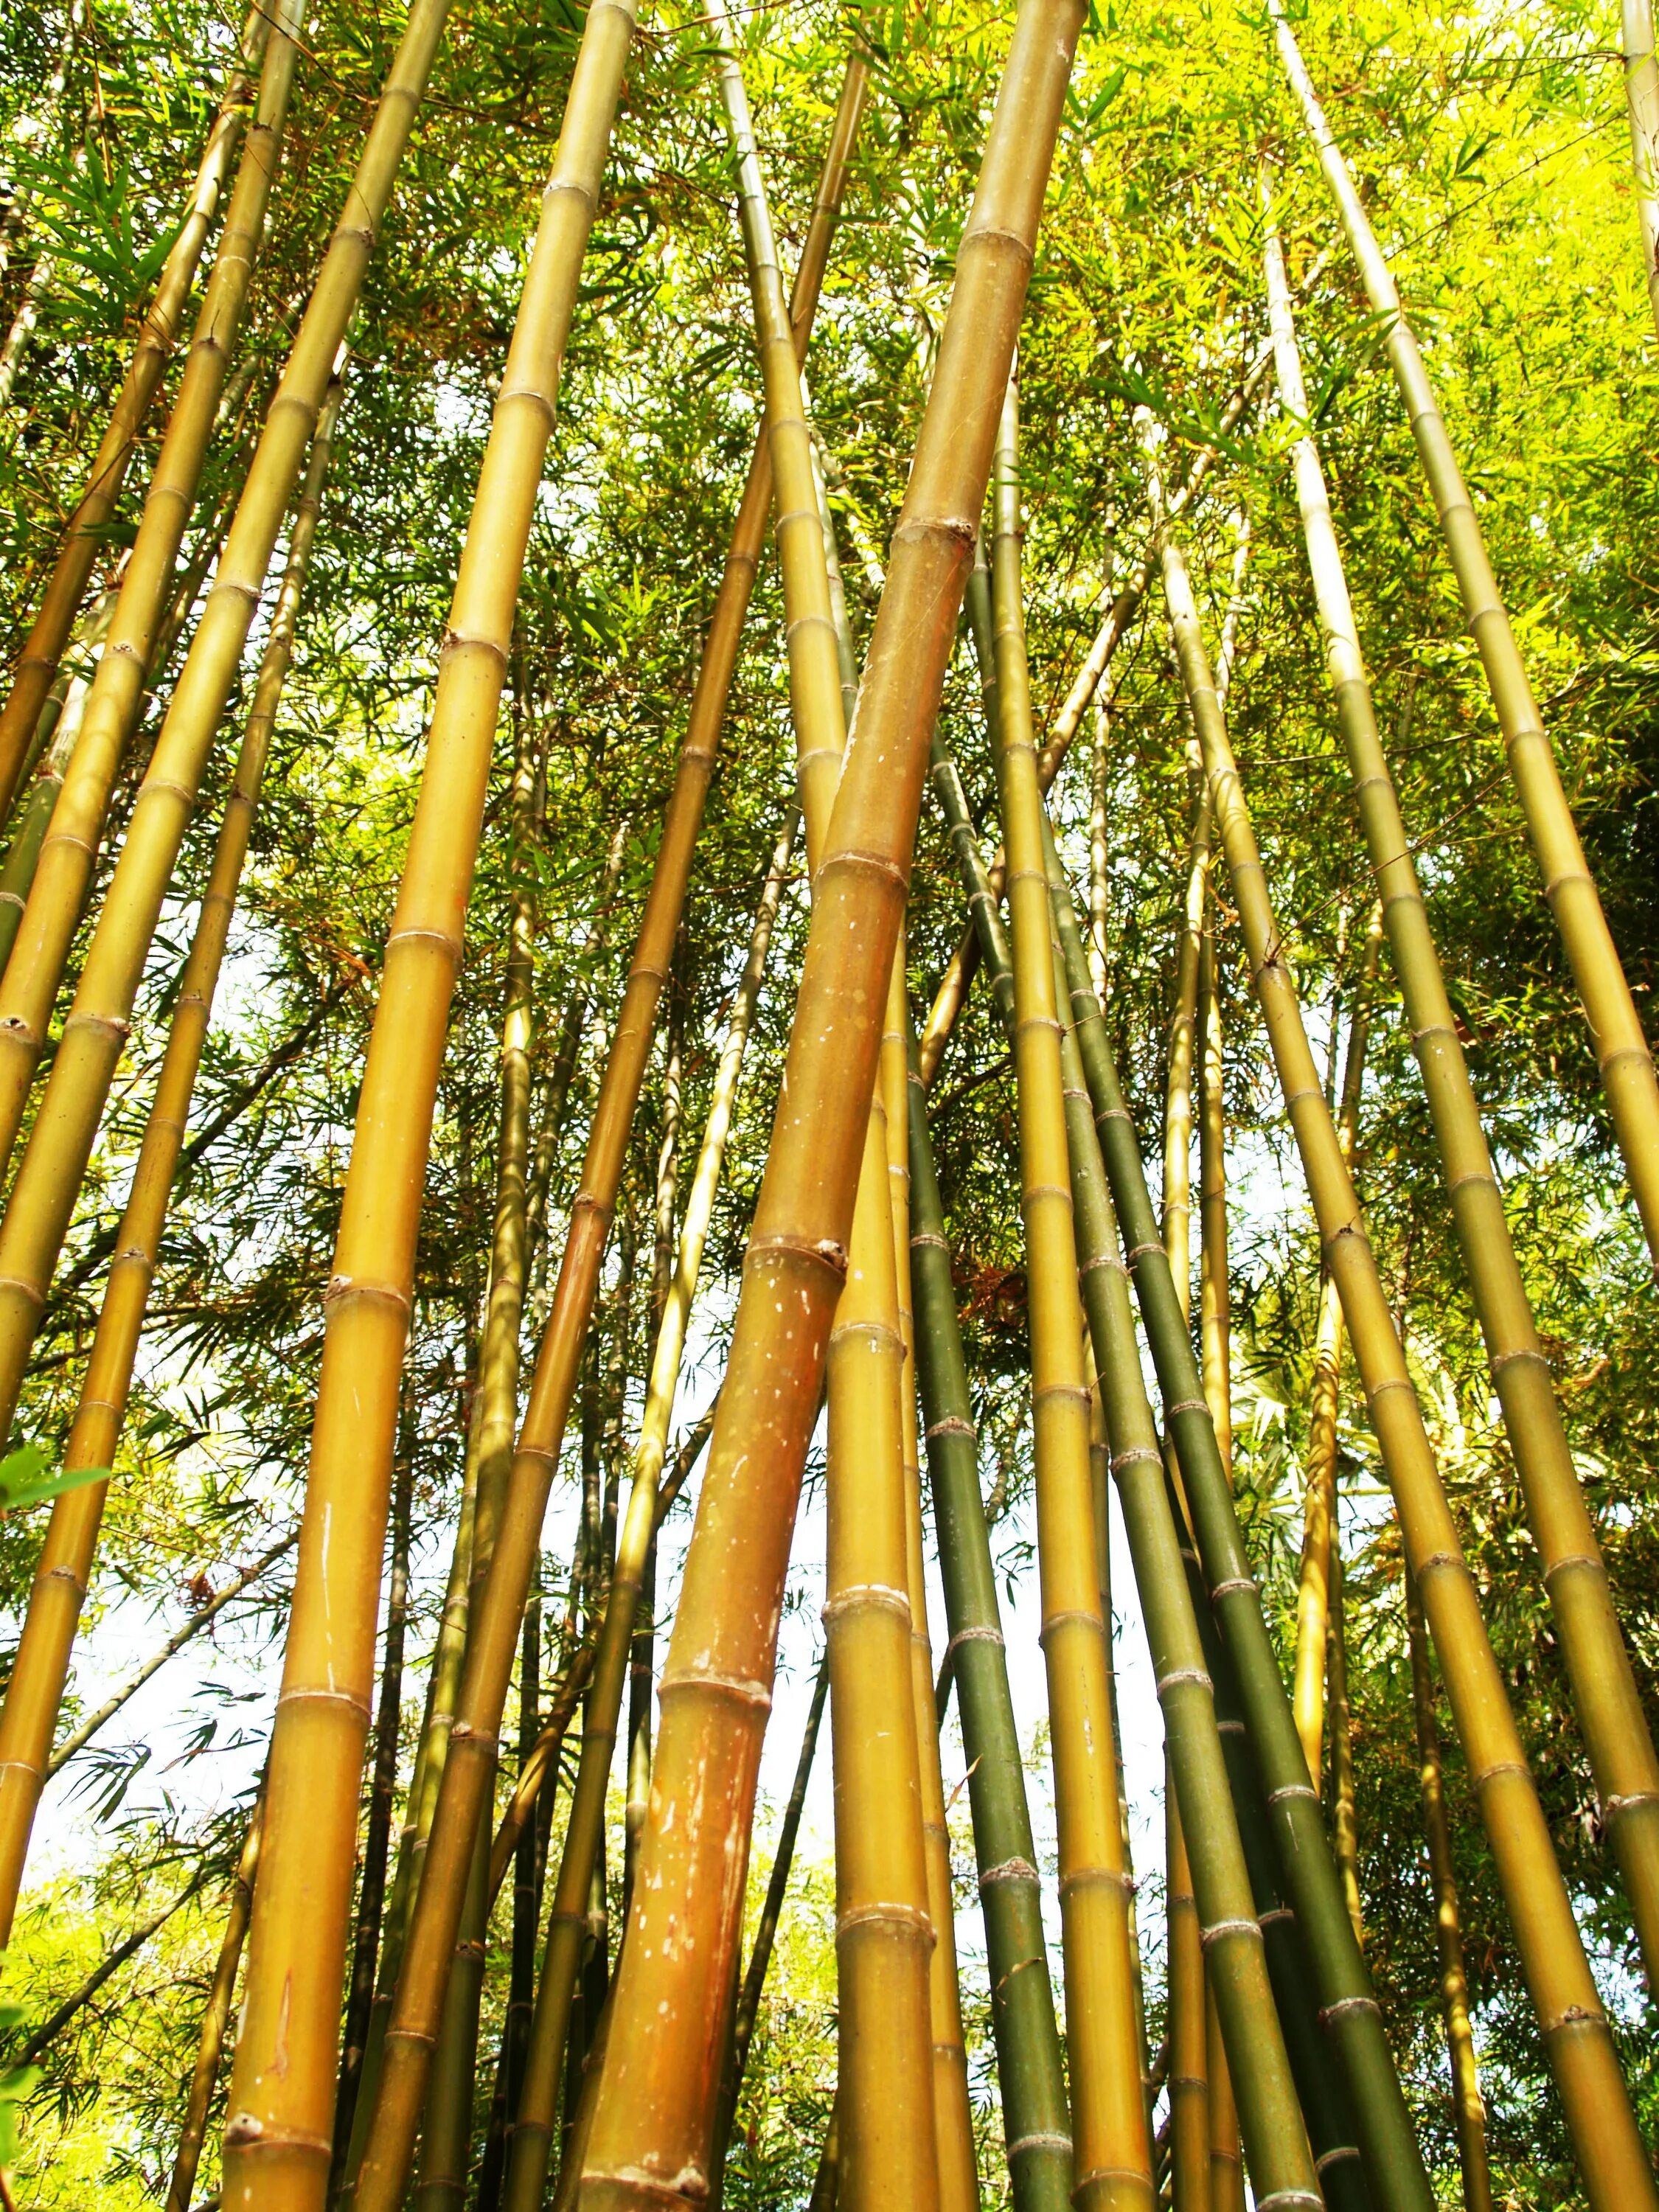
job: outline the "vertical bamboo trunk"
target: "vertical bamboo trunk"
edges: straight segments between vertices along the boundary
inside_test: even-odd
[[[1592,2205],[1644,2206],[1659,2202],[1602,2012],[1435,1462],[1306,1035],[1291,977],[1273,951],[1280,940],[1224,724],[1218,711],[1185,565],[1168,529],[1161,536],[1164,581],[1188,693],[1200,731],[1215,814],[1269,1036],[1330,1268],[1336,1280],[1408,1553],[1419,1576],[1536,2008]],[[1345,1908],[1337,1940],[1346,1934],[1351,1968],[1359,1954]],[[1148,417],[1141,426],[1156,496],[1156,458]],[[1256,1741],[1270,1792],[1276,1785],[1267,1747]],[[1387,2169],[1370,2159],[1373,2185],[1382,2186]]]
[[[1166,1998],[1170,2047],[1169,2086],[1170,2198],[1173,2212],[1208,2212],[1210,2199],[1210,2135],[1208,2059],[1202,1936],[1181,1817],[1173,1762],[1165,1755]]]
[[[90,1358],[65,1451],[65,1468],[109,1468],[114,1462],[156,1258],[188,1117],[294,636],[342,389],[336,382],[320,420],[307,478],[295,508],[289,563],[262,665],[149,1116],[121,1225]],[[9,1940],[32,1828],[100,1525],[108,1482],[97,1480],[55,1500],[0,1721],[0,1948]]]
[[[1650,0],[1622,0],[1622,46],[1632,137],[1635,190],[1645,281],[1656,326],[1659,332],[1659,63],[1656,63],[1654,24]]]
[[[1333,1850],[1355,1938],[1363,1947],[1364,1940],[1362,1897],[1359,1885],[1357,1815],[1352,1724],[1346,1670],[1346,1620],[1344,1599],[1344,1571],[1337,1515],[1333,1512],[1330,1530],[1330,1620],[1327,1656],[1331,1714],[1332,1766],[1331,1822]]]
[[[1406,1608],[1425,1826],[1435,1899],[1437,1945],[1465,2212],[1495,2212],[1486,2139],[1486,2112],[1479,2085],[1461,1929],[1460,1905],[1452,1862],[1450,1830],[1443,1791],[1443,1776],[1427,1635],[1414,1577],[1408,1565],[1404,1569]]]
[[[599,0],[587,11],[551,175],[483,464],[443,651],[425,765],[362,1084],[331,1290],[295,1594],[273,1740],[265,1876],[256,1902],[246,2014],[226,2143],[227,2196],[269,2210],[319,2203],[326,2178],[350,1844],[349,1814],[362,1753],[392,1423],[404,1345],[424,1165],[517,591],[552,422],[558,379],[634,24],[630,6]],[[460,1762],[483,1766],[459,1822],[435,1813],[420,1891],[430,1889],[438,1864],[456,1899],[430,1968],[446,1971],[471,1850],[493,1764],[494,1720],[480,1729],[463,1681],[439,1792],[440,1808]],[[441,22],[442,0],[432,0],[403,98],[382,113],[400,144]],[[373,2203],[385,2180],[374,2142],[394,2064],[395,2007],[355,2201]],[[404,1952],[400,1990],[411,1981],[419,1905]],[[520,1533],[527,1585],[540,1516]],[[521,1604],[506,1626],[504,1675],[509,1678]],[[406,2140],[394,2193],[401,2197]]]
[[[1583,1498],[1546,1359],[1534,1325],[1375,717],[1316,449],[1306,437],[1293,449],[1298,493],[1337,705],[1398,978],[1452,1197],[1453,1216],[1517,1471],[1605,1820],[1631,1905],[1651,1986],[1659,1986],[1659,1765],[1609,1593],[1595,1528]],[[1282,263],[1270,228],[1267,269],[1285,406],[1306,412]]]
[[[1089,935],[1091,981],[1103,1006],[1107,1002],[1109,966],[1110,770],[1110,702],[1097,696],[1095,702],[1094,743],[1091,763],[1091,780]]]
[[[1478,520],[1401,300],[1324,114],[1279,0],[1268,0],[1280,58],[1338,208],[1373,312],[1386,328],[1388,349],[1462,595],[1467,624],[1480,654],[1517,794],[1589,1024],[1611,1118],[1650,1253],[1659,1267],[1659,1083],[1639,1018],[1617,952],[1488,556]]]
[[[1023,0],[957,265],[957,276],[824,853],[816,870],[812,921],[785,1075],[672,1639],[659,1690],[662,1717],[629,1938],[617,1987],[611,2042],[585,2165],[580,2201],[592,2212],[695,2196],[706,2178],[720,2063],[720,2014],[738,1940],[743,1869],[799,1486],[825,1364],[828,1331],[847,1277],[847,1249],[932,724],[939,703],[1018,327],[1081,12],[1073,0]]]
[[[1006,2154],[1015,2212],[1061,2212],[1069,2202],[1072,2144],[1066,2086],[1042,1926],[1039,1879],[998,1607],[996,1577],[979,1485],[972,1407],[919,1068],[908,1085],[909,1163],[913,1198],[912,1269],[916,1309],[916,1353],[939,1564],[945,1588],[951,1663],[963,1738],[986,1942]]]
[[[278,532],[327,392],[442,29],[448,0],[416,0],[381,94],[343,210],[260,437],[210,592],[134,807],[132,821],[100,913],[0,1234],[0,1428],[9,1424],[29,1347],[121,1051],[147,952],[252,621]],[[21,979],[39,976],[34,927],[27,914],[0,995],[0,1157],[14,1142],[62,963],[62,951],[48,957],[46,920],[38,938],[51,981],[25,994]],[[286,1810],[274,1783],[268,1854],[281,1863]],[[74,927],[49,900],[58,938],[65,950]],[[30,908],[48,893],[44,854]]]
[[[256,6],[246,19],[234,67],[227,82],[197,171],[185,217],[163,264],[119,392],[15,672],[11,690],[0,716],[0,822],[10,809],[29,741],[85,593],[137,445],[141,428],[160,385],[218,205],[242,137],[252,84],[277,18],[275,10]]]
[[[165,2204],[165,2212],[189,2212],[231,2012],[234,1987],[252,1908],[252,1890],[256,1880],[263,1813],[263,1796],[252,1813],[234,1881],[225,1929],[209,1990],[198,2039],[198,2053],[186,2100],[185,2118]]]

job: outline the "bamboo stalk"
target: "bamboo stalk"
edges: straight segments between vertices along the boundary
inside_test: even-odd
[[[1449,1824],[1444,1798],[1442,1759],[1426,1632],[1415,1579],[1408,1565],[1404,1567],[1405,1599],[1425,1826],[1435,1899],[1437,1947],[1465,2212],[1495,2212],[1486,2138],[1486,2110],[1480,2094],[1468,2004],[1468,1986],[1462,1940],[1460,1908],[1452,1860]]]
[[[144,961],[261,592],[281,525],[322,408],[443,27],[449,0],[416,0],[382,93],[348,198],[260,437],[211,590],[133,809],[132,821],[103,904],[0,1233],[0,1424],[9,1425],[30,1345],[119,1058]],[[0,999],[0,1158],[14,1143],[79,900],[58,902],[50,892],[44,854],[30,906],[56,915],[51,945],[26,914]],[[281,1864],[286,1810],[275,1782],[268,1855]]]
[[[263,1820],[263,1795],[256,1802],[249,1821],[234,1880],[225,1929],[210,1986],[198,2037],[198,2053],[186,2098],[185,2112],[165,2203],[165,2212],[189,2212],[231,2011],[234,1991],[252,1908]]]
[[[1635,190],[1645,281],[1656,326],[1659,332],[1659,63],[1656,63],[1654,24],[1650,0],[1622,0],[1621,27],[1626,97],[1632,134]]]
[[[1335,1277],[1406,1543],[1419,1577],[1548,2052],[1593,2206],[1659,2203],[1607,2029],[1448,1504],[1304,1027],[1292,979],[1277,953],[1279,937],[1224,723],[1216,709],[1197,615],[1179,548],[1167,530],[1163,536],[1164,577],[1185,683],[1202,740],[1215,813],[1264,1017],[1331,1272]],[[1364,1989],[1364,1966],[1344,1908],[1341,1929],[1325,1929],[1310,1944],[1323,1981],[1325,1942]],[[1275,1791],[1279,1745],[1255,1737],[1269,1792]],[[1367,2157],[1373,2185],[1382,2191],[1395,2178],[1380,2157]],[[1156,497],[1156,462],[1148,417],[1141,428]],[[1297,1804],[1317,1815],[1310,1787],[1303,1783]],[[1373,2109],[1360,2094],[1361,2130],[1373,2127]],[[1219,1582],[1200,1526],[1206,1572]],[[1375,2008],[1353,2015],[1371,2026]],[[1381,2086],[1396,2088],[1391,2068]]]
[[[1483,535],[1401,297],[1315,91],[1279,0],[1268,0],[1279,55],[1341,219],[1372,310],[1386,327],[1388,350],[1461,592],[1467,624],[1479,650],[1504,744],[1507,762],[1584,1011],[1615,1134],[1651,1255],[1659,1268],[1659,1085],[1650,1054],[1484,543]]]
[[[1298,495],[1337,706],[1391,950],[1451,1195],[1454,1220],[1518,1475],[1599,1796],[1652,1985],[1659,1985],[1659,1764],[1612,1601],[1595,1524],[1585,1505],[1522,1279],[1374,714],[1316,448],[1306,436],[1294,448]],[[1267,265],[1285,404],[1292,413],[1306,413],[1276,238],[1269,232]]]
[[[1170,2201],[1174,2212],[1208,2212],[1210,2196],[1210,2132],[1205,1969],[1201,1929],[1179,1808],[1179,1796],[1172,1762],[1166,1748],[1165,1778],[1166,2002],[1170,2056],[1168,2080]]]
[[[262,664],[146,1129],[122,1221],[92,1351],[65,1451],[66,1469],[110,1468],[119,1439],[155,1262],[185,1133],[293,641],[342,389],[337,380],[331,386],[295,516],[289,563]],[[106,1478],[66,1493],[54,1503],[0,1720],[0,1946],[9,1940],[32,1829],[108,1490]]]
[[[1085,2208],[1151,2207],[1153,2197],[1129,1954],[1127,1880],[1117,1807],[1115,1763],[1096,1554],[1089,1442],[1090,1395],[1082,1365],[1083,1322],[1066,1150],[1059,1018],[1040,822],[1042,805],[1024,630],[1016,384],[1009,382],[994,466],[994,612],[1000,718],[996,755],[1000,807],[1007,858],[1015,990],[1014,1039],[1032,1368],[1032,1421],[1041,1590],[1056,1809],[1073,2148],[1073,2203]]]
[[[1337,1517],[1334,1512],[1330,1532],[1330,1579],[1331,1608],[1327,1659],[1331,1712],[1332,1762],[1331,1825],[1333,1851],[1356,1941],[1364,1947],[1362,1897],[1359,1887],[1356,1796],[1346,1668],[1346,1622],[1344,1601],[1344,1571]]]
[[[496,2074],[477,2185],[478,2212],[497,2212],[505,2177],[507,2139],[520,2099],[534,2004],[536,1963],[540,1917],[539,1839],[536,1826],[525,1825],[513,1851],[512,1925],[508,1990]],[[519,1778],[520,1781],[540,1735],[542,1592],[538,1581],[525,1609],[519,1665]]]
[[[257,5],[250,12],[199,162],[184,222],[167,253],[142,324],[124,380],[19,660],[0,720],[0,822],[10,809],[30,738],[82,604],[147,414],[161,383],[219,202],[243,137],[248,102],[273,29],[281,19],[274,9]]]
[[[706,2176],[721,2059],[721,2013],[738,1942],[743,1864],[793,1525],[834,1313],[846,1279],[846,1253],[926,760],[972,544],[969,520],[981,507],[1081,11],[1073,0],[1023,0],[957,265],[957,276],[824,853],[815,872],[813,914],[780,1106],[745,1266],[728,1364],[659,1698],[661,1721],[630,1932],[616,1988],[611,2038],[580,2186],[584,2212],[618,2212]]]

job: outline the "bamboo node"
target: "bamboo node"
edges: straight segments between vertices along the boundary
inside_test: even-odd
[[[1553,2021],[1542,2023],[1543,2032],[1547,2039],[1566,2029],[1586,2027],[1606,2027],[1605,2015],[1599,2006],[1575,2005],[1565,2006]]]
[[[1140,1259],[1156,1255],[1160,1257],[1166,1257],[1162,1243],[1155,1239],[1139,1243],[1130,1249],[1125,1256],[1127,1268],[1132,1269]],[[1126,1112],[1118,1116],[1127,1121],[1129,1117]]]
[[[1218,1920],[1203,1927],[1200,1931],[1200,1946],[1206,1949],[1212,1944],[1231,1937],[1261,1940],[1260,1924],[1255,1918],[1236,1917]]]
[[[1048,1638],[1052,1633],[1069,1626],[1080,1626],[1104,1637],[1104,1626],[1100,1613],[1080,1608],[1056,1612],[1045,1620],[1039,1632],[1039,1646],[1046,1650]]]
[[[1547,1363],[1542,1352],[1536,1346],[1524,1346],[1510,1351],[1492,1355],[1488,1361],[1489,1370],[1495,1378],[1502,1370],[1517,1363],[1526,1363],[1548,1371]],[[1465,1180],[1492,1180],[1471,1177]]]
[[[931,1442],[934,1437],[950,1435],[964,1435],[972,1443],[976,1443],[977,1433],[975,1425],[971,1419],[957,1415],[949,1415],[927,1426],[923,1432],[923,1443]]]
[[[988,1887],[1004,1881],[1038,1881],[1038,1872],[1033,1864],[1022,1857],[1013,1856],[983,1870],[978,1875],[978,1887],[982,1893]]]
[[[1307,2207],[1310,2212],[1322,2212],[1324,2199],[1321,2194],[1293,2188],[1256,2197],[1257,2212],[1279,2212],[1279,2208]]]
[[[1291,1923],[1295,1917],[1293,1909],[1288,1905],[1282,1905],[1267,1908],[1258,1915],[1258,1925],[1265,1930],[1271,1924],[1280,1922]]]
[[[1128,1269],[1115,1253],[1105,1252],[1096,1255],[1083,1261],[1079,1269],[1079,1277],[1083,1277],[1098,1269],[1106,1269],[1127,1279]]]
[[[1161,1700],[1167,1690],[1184,1686],[1197,1686],[1212,1694],[1213,1684],[1206,1671],[1201,1668],[1175,1668],[1155,1680],[1155,1692]]]
[[[1349,2160],[1358,2161],[1360,2155],[1358,2146],[1344,2144],[1334,2147],[1315,2159],[1316,2171],[1322,2177],[1328,2167]]]
[[[951,1638],[945,1648],[944,1657],[945,1664],[951,1661],[959,1645],[967,1642],[981,1642],[993,1644],[1000,1648],[1005,1648],[1005,1639],[1000,1629],[989,1625],[969,1625],[957,1631]]]
[[[921,1936],[930,1948],[936,1939],[932,1921],[926,1911],[902,1902],[873,1901],[866,1905],[853,1907],[837,1916],[836,1925],[836,1937],[856,1931],[861,1926],[896,1923]]]
[[[1197,1399],[1178,1401],[1165,1407],[1166,1419],[1172,1420],[1180,1416],[1190,1414],[1204,1416],[1207,1419],[1212,1419],[1207,1401]]]
[[[1610,1823],[1626,1812],[1659,1803],[1659,1792],[1650,1790],[1606,1796],[1601,1801],[1603,1817]]]
[[[1291,1783],[1267,1793],[1267,1802],[1270,1807],[1283,1803],[1304,1800],[1317,1804],[1317,1795],[1310,1784]]]
[[[1110,1465],[1114,1474],[1127,1467],[1138,1463],[1151,1463],[1162,1466],[1162,1454],[1157,1447],[1152,1445],[1129,1447],[1112,1455]]]
[[[878,1583],[862,1583],[848,1586],[826,1601],[821,1608],[820,1617],[827,1628],[835,1626],[845,1613],[867,1605],[892,1612],[908,1623],[911,1613],[907,1592]]]
[[[1363,1995],[1355,1995],[1339,1999],[1318,2010],[1317,2018],[1322,2025],[1340,2025],[1347,2016],[1361,2014],[1380,2018],[1380,2009],[1374,1997]]]
[[[1059,1884],[1059,1895],[1063,1903],[1075,1890],[1099,1886],[1116,1888],[1127,1898],[1136,1894],[1136,1885],[1131,1877],[1121,1870],[1106,1866],[1091,1865],[1074,1869],[1062,1877]]]
[[[769,1235],[757,1234],[751,1237],[744,1263],[763,1262],[773,1257],[800,1259],[823,1267],[833,1275],[838,1285],[844,1282],[849,1264],[846,1244],[828,1237],[808,1242],[786,1234]]]
[[[1212,1587],[1211,1595],[1212,1602],[1223,1597],[1237,1593],[1243,1593],[1254,1595],[1258,1593],[1258,1586],[1249,1575],[1243,1575],[1218,1582]]]
[[[918,1249],[934,1249],[949,1252],[948,1240],[943,1236],[930,1231],[919,1231],[913,1233],[910,1239],[910,1244],[913,1251]]]
[[[330,1279],[323,1295],[323,1304],[325,1312],[349,1297],[383,1300],[395,1306],[407,1317],[412,1304],[408,1294],[392,1285],[370,1283],[346,1275],[335,1275]]]
[[[772,1702],[769,1686],[751,1678],[723,1675],[712,1670],[694,1670],[687,1668],[664,1672],[658,1683],[659,1699],[678,1691],[703,1691],[751,1706],[762,1711],[769,1711]]]
[[[1051,1399],[1070,1400],[1087,1407],[1092,1401],[1088,1387],[1082,1384],[1055,1382],[1034,1386],[1031,1395],[1034,1407]]]
[[[1037,2151],[1062,2154],[1069,2158],[1073,2148],[1070,2136],[1049,2132],[1033,2132],[1006,2144],[1006,2158],[1011,2164],[1017,2157]]]

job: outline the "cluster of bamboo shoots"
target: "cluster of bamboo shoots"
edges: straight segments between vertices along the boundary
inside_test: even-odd
[[[532,1076],[538,914],[529,860],[541,770],[519,729],[503,817],[511,880],[495,1184],[472,1415],[441,1630],[392,1851],[415,1443],[404,1417],[416,1233],[516,609],[585,256],[635,27],[633,0],[590,0],[444,635],[408,857],[381,977],[327,1300],[325,1338],[279,1698],[258,1805],[236,1874],[168,2205],[187,2212],[240,1978],[221,2202],[395,2210],[717,2200],[826,1701],[834,1769],[838,2075],[813,2203],[963,2210],[1004,2176],[1018,2212],[1319,2205],[1423,2212],[1437,2199],[1373,1990],[1354,1838],[1336,1487],[1340,1378],[1351,1348],[1408,1567],[1408,1632],[1465,2203],[1491,2203],[1428,1657],[1431,1644],[1486,1829],[1589,2202],[1607,2212],[1657,2203],[1630,2102],[1352,1179],[1372,987],[1386,940],[1581,1730],[1650,1978],[1659,1969],[1659,1769],[1510,1234],[1413,863],[1310,422],[1275,179],[1264,169],[1265,322],[1224,428],[1257,407],[1271,372],[1376,896],[1334,1111],[1310,1042],[1230,740],[1227,696],[1249,564],[1241,515],[1231,606],[1214,640],[1182,552],[1213,450],[1169,481],[1170,447],[1143,408],[1134,423],[1149,529],[1141,558],[1108,580],[1100,633],[1052,728],[1035,725],[1025,626],[1016,341],[1082,12],[1080,0],[1020,0],[900,513],[880,550],[858,551],[879,609],[861,645],[854,631],[802,365],[872,88],[872,50],[854,33],[792,292],[786,291],[740,45],[722,0],[698,27],[728,131],[766,416],[706,636],[652,875],[528,1379],[520,1371],[535,1228],[585,1030],[568,1018],[540,1123]],[[285,563],[0,1725],[0,1935],[16,1909],[346,391],[345,338],[418,104],[438,52],[447,0],[415,0],[335,232],[256,437],[48,1072],[36,1079],[112,793],[172,636],[189,624],[206,574],[177,574],[263,238],[300,54],[303,0],[255,11],[195,195],[0,715],[0,789],[14,836],[0,887],[0,1402],[14,1416],[157,925],[285,524]],[[596,1343],[606,1251],[652,1063],[752,587],[773,522],[785,611],[799,793],[778,824],[696,1146],[681,1125],[681,1042],[664,1054],[647,1376],[626,1505],[586,1513],[556,1631],[542,1529]],[[927,1094],[976,969],[1006,1026],[1018,1098],[1031,1449],[1057,1855],[1059,1974],[1053,1972]],[[1293,1651],[1276,1648],[1232,1500],[1223,967],[1242,962],[1308,1180],[1323,1263],[1299,1601]],[[1589,1024],[1633,1200],[1659,1256],[1659,1088],[1435,394],[1387,265],[1281,12],[1272,29],[1386,340]],[[1103,1017],[1111,668],[1117,644],[1158,583],[1188,738],[1193,828],[1162,1116],[1125,1096]],[[671,1449],[681,1371],[748,1041],[799,834],[811,921],[723,1382],[676,1460]],[[792,1543],[808,1450],[827,1431],[824,1657],[757,1936],[744,1957],[747,1866]],[[1152,2049],[1112,1661],[1111,1490],[1164,1717],[1167,2031]],[[940,1692],[955,1695],[965,1758],[1003,2140],[978,2138],[967,2069],[941,1751]],[[912,1024],[904,910],[930,781],[961,880],[968,931],[920,1030]],[[222,192],[229,186],[195,330],[129,556],[88,602],[103,526],[136,446]],[[938,724],[959,631],[976,654],[1002,850],[989,858]],[[1080,912],[1047,796],[1094,705],[1087,892]],[[481,1985],[495,1904],[511,1874],[512,1984],[494,2076],[480,2074]],[[655,1544],[665,1513],[707,1449],[678,1589],[656,1589]],[[606,1792],[625,1786],[624,1914],[608,1924]],[[1644,179],[1653,137],[1651,37],[1632,41],[1632,110]],[[1191,1158],[1195,1122],[1199,1326],[1192,1328]],[[509,1780],[501,1735],[517,1674],[518,1759]],[[930,1528],[945,1617],[930,1624]]]

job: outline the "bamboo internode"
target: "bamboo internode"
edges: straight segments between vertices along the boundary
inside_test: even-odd
[[[1659,333],[1659,60],[1656,60],[1654,21],[1650,0],[1622,0],[1621,25],[1626,96],[1632,143],[1632,165],[1644,276],[1656,328]]]

